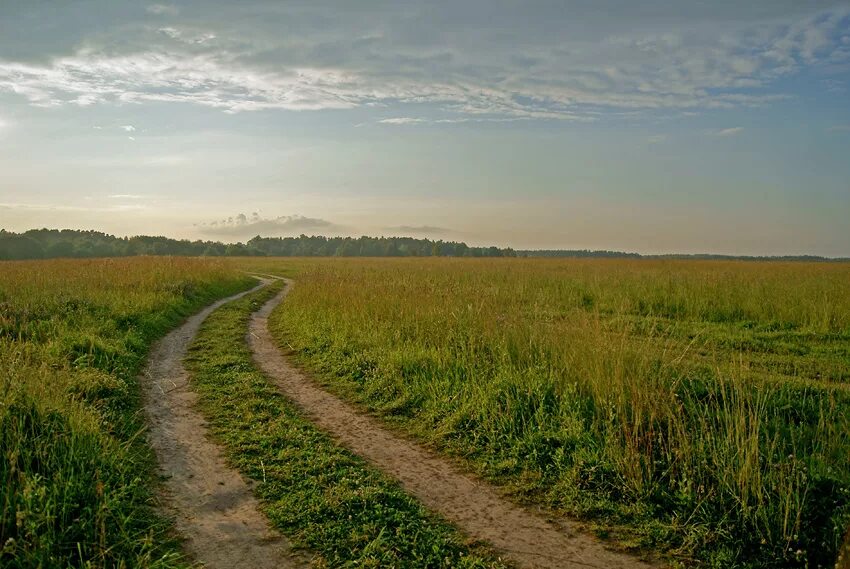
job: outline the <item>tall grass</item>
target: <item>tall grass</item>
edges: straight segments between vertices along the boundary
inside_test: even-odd
[[[136,377],[150,344],[183,317],[214,299],[247,286],[251,282],[224,263],[191,259],[137,258],[130,259],[17,262],[0,262],[0,530],[0,564],[4,567],[184,567],[174,541],[168,539],[168,525],[154,513],[150,468],[153,459],[141,433],[143,425]]]
[[[683,559],[696,558],[712,566],[811,567],[832,565],[850,514],[850,265],[836,264],[590,260],[432,260],[314,261],[304,264],[294,291],[273,317],[272,326],[281,342],[295,349],[304,363],[325,375],[333,385],[412,432],[471,461],[486,475],[505,482],[526,498],[587,519],[625,541],[669,550]]]
[[[255,492],[263,501],[263,509],[270,522],[288,535],[295,545],[310,548],[315,567],[410,568],[504,569],[505,565],[483,548],[467,542],[457,530],[427,510],[386,475],[340,446],[315,426],[258,370],[244,339],[250,315],[279,290],[279,283],[216,310],[203,324],[191,348],[186,362],[199,398],[199,406],[209,420],[210,432],[222,442],[229,462],[256,482]]]

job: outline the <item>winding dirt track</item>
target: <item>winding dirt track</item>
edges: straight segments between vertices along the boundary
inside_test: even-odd
[[[188,387],[188,375],[182,364],[188,347],[205,318],[218,307],[267,285],[269,280],[264,281],[253,289],[216,302],[190,318],[181,326],[171,332],[154,346],[141,379],[149,428],[148,439],[157,456],[161,473],[165,479],[167,507],[175,517],[178,530],[186,539],[185,546],[191,556],[210,568],[229,569],[233,568],[260,569],[308,567],[310,563],[299,555],[293,554],[288,541],[272,529],[262,514],[248,484],[237,472],[227,466],[217,445],[208,438],[204,420],[194,407],[197,396]]]
[[[285,278],[288,287],[251,316],[248,338],[256,362],[286,396],[298,404],[312,421],[354,452],[400,481],[406,491],[417,497],[426,507],[441,514],[472,538],[488,542],[508,560],[523,568],[575,568],[634,569],[652,566],[629,555],[609,550],[600,541],[580,532],[569,522],[558,526],[506,500],[491,486],[460,471],[450,462],[437,456],[417,445],[390,432],[375,419],[364,414],[319,387],[302,372],[287,362],[277,347],[268,329],[268,316],[285,297],[294,283]]]

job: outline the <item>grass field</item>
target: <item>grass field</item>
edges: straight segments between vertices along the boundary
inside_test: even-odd
[[[220,297],[247,287],[253,282],[223,262],[197,259],[136,258],[115,260],[67,260],[1,263],[0,272],[0,485],[0,567],[183,567],[177,544],[169,538],[169,527],[153,510],[152,454],[139,434],[143,426],[136,378],[150,344],[190,313]]]
[[[403,430],[469,461],[479,472],[510,487],[517,496],[581,518],[624,543],[670,551],[681,561],[696,560],[715,567],[831,567],[850,518],[850,266],[842,264],[592,260],[334,260],[303,261],[245,260],[249,265],[269,272],[297,268],[297,286],[271,320],[282,345],[295,349],[302,364],[320,373],[331,388],[363,404]]]
[[[279,285],[224,306],[212,314],[204,324],[191,349],[187,362],[193,377],[193,385],[200,396],[200,404],[215,436],[224,444],[228,458],[243,474],[257,481],[257,494],[263,499],[265,512],[272,523],[315,556],[316,567],[410,567],[504,568],[503,564],[480,548],[470,547],[456,530],[430,513],[391,480],[350,452],[340,447],[308,421],[267,379],[256,367],[244,339],[249,315],[278,291]]]
[[[184,567],[168,523],[155,513],[151,450],[145,446],[136,377],[151,343],[200,306],[253,284],[240,269],[292,276],[298,284],[270,322],[279,341],[333,390],[382,416],[390,425],[460,459],[522,500],[583,519],[591,528],[627,546],[665,551],[683,563],[722,567],[831,567],[850,520],[850,264],[670,261],[482,259],[249,259],[229,260],[128,258],[0,263],[0,567]],[[271,520],[331,566],[440,565],[491,566],[486,552],[468,548],[457,533],[421,508],[392,482],[315,430],[254,368],[243,342],[247,315],[266,291],[217,311],[203,328],[188,362],[213,432],[229,449],[231,462],[263,483],[257,486]]]

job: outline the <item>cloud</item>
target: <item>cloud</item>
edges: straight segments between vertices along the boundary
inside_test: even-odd
[[[153,4],[146,7],[146,11],[151,14],[155,15],[160,16],[166,15],[175,16],[179,14],[179,10],[176,6],[163,4]]]
[[[123,125],[119,127],[127,132],[135,132],[137,129],[132,125]]]
[[[476,123],[489,122],[511,122],[539,118],[563,119],[578,120],[591,120],[593,119],[571,115],[552,114],[545,117],[532,113],[527,116],[507,117],[500,118],[496,117],[466,117],[435,119],[404,117],[390,118],[377,121],[378,124],[400,125],[421,124],[458,124],[474,122]]]
[[[222,16],[203,20],[204,27],[165,3],[148,6],[150,14],[174,16],[169,26],[157,28],[139,21],[81,38],[77,51],[29,62],[0,60],[0,91],[12,91],[38,107],[165,102],[201,105],[233,113],[269,109],[304,111],[394,105],[419,109],[423,104],[448,116],[441,120],[590,119],[605,110],[690,110],[764,105],[789,96],[775,84],[809,66],[836,65],[850,57],[850,49],[844,39],[850,20],[850,9],[841,5],[819,11],[786,0],[754,1],[733,9],[724,3],[687,6],[671,15],[668,3],[652,0],[640,4],[641,10],[616,3],[622,18],[603,18],[605,7],[584,10],[581,19],[554,4],[533,8],[487,3],[488,20],[476,16],[486,4],[421,6],[397,3],[379,9],[357,9],[342,2],[333,11],[296,3],[254,4],[248,0],[249,10],[223,3],[208,11]],[[417,119],[404,115],[382,124],[413,124]],[[670,24],[658,32],[657,22],[662,17]]]
[[[341,86],[351,81],[346,72],[317,69],[294,69],[284,73],[271,74],[230,65],[211,55],[183,56],[171,53],[149,52],[117,57],[104,57],[82,54],[55,60],[49,68],[0,61],[0,90],[6,89],[22,95],[34,106],[52,107],[79,103],[79,96],[117,103],[170,102],[192,103],[232,112],[279,108],[293,110],[308,110],[355,107],[362,97],[347,92]]]
[[[422,123],[429,122],[425,119],[420,118],[404,117],[399,117],[395,118],[389,118],[380,120],[377,122],[381,124],[398,125],[420,124]]]
[[[843,93],[847,91],[847,89],[844,81],[829,78],[831,79],[821,79],[821,83],[828,93]]]
[[[732,128],[727,128],[711,132],[713,136],[725,137],[734,136],[740,134],[745,129],[742,127],[730,127]]]
[[[187,44],[201,44],[216,39],[216,35],[208,32],[193,32],[171,27],[161,27],[158,31],[167,36],[173,40]]]
[[[655,135],[652,135],[646,138],[646,141],[650,144],[658,144],[664,142],[668,139],[668,135],[664,134],[659,134]]]
[[[135,194],[112,194],[107,196],[107,198],[113,199],[134,200],[143,199],[146,197],[141,195]]]
[[[324,219],[307,217],[299,215],[282,216],[275,218],[262,218],[255,212],[249,216],[242,213],[223,219],[196,225],[202,233],[213,236],[250,237],[255,235],[268,236],[284,236],[310,232],[339,232],[345,228]]]

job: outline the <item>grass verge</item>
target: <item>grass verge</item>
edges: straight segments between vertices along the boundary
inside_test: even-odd
[[[317,565],[333,567],[503,567],[501,563],[476,544],[467,544],[455,529],[429,512],[395,483],[348,451],[340,447],[303,417],[294,405],[278,392],[255,366],[244,338],[250,314],[279,290],[280,285],[275,285],[220,308],[207,319],[191,347],[187,362],[202,410],[214,435],[224,446],[229,461],[245,475],[258,482],[256,491],[271,522],[298,545],[318,553]]]

